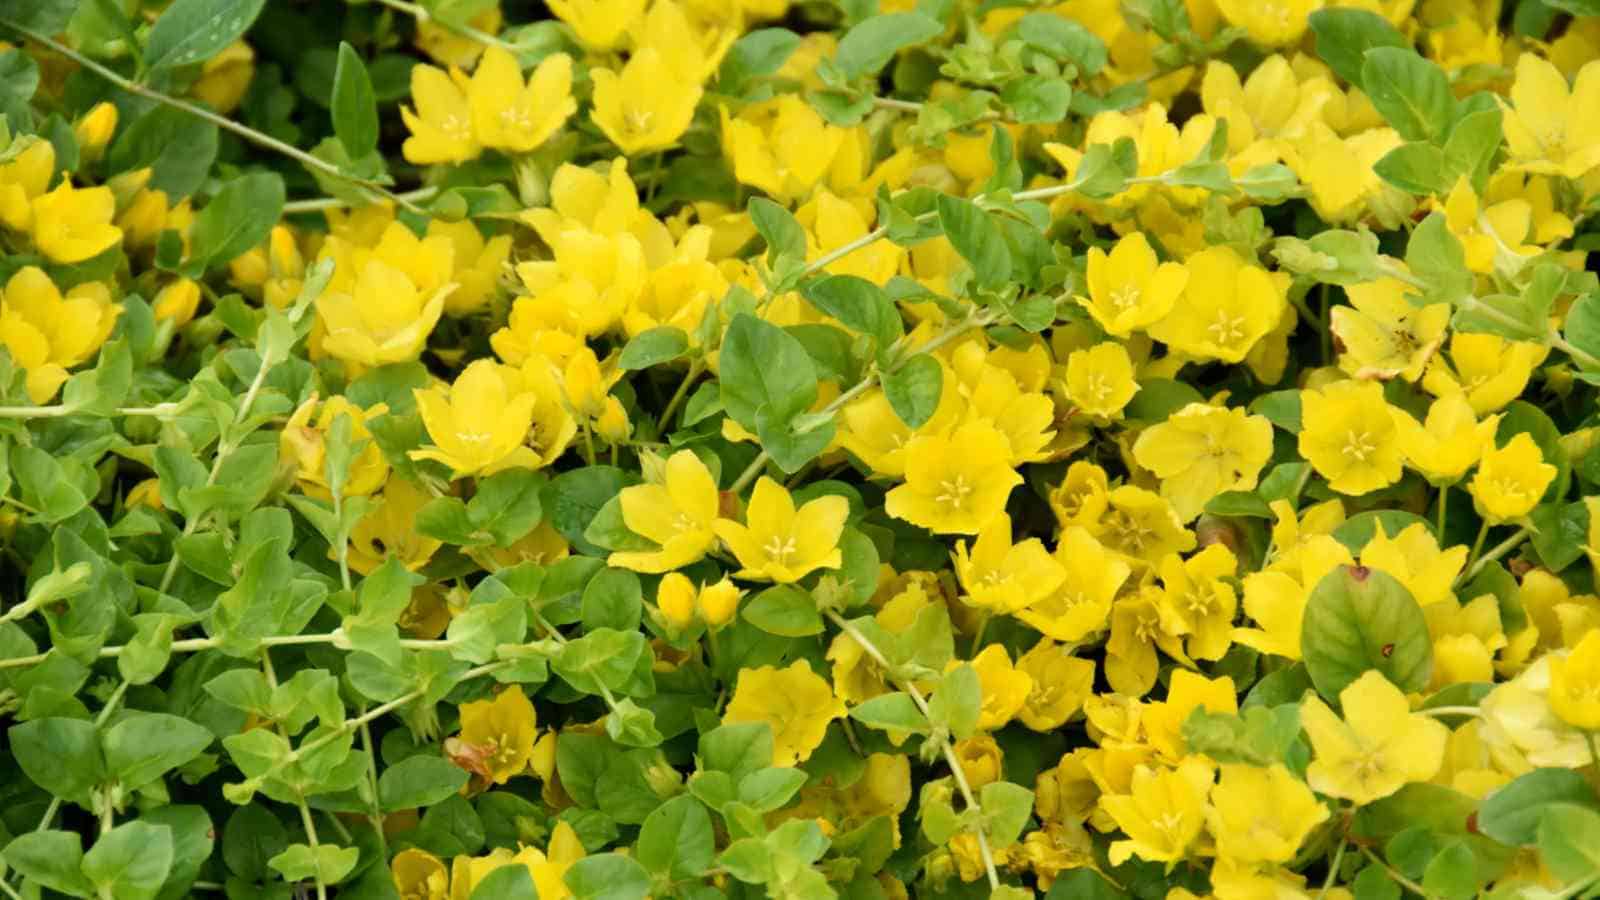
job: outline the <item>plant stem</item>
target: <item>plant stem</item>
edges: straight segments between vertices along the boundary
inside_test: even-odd
[[[1347,834],[1341,836],[1340,843],[1330,864],[1328,873],[1317,895],[1315,900],[1323,900],[1337,878],[1339,867],[1349,842]]]
[[[260,642],[263,647],[337,643],[345,638],[341,631],[324,633],[275,636],[263,637]],[[171,648],[172,653],[198,652],[219,647],[222,640],[212,637],[173,641]],[[39,664],[48,659],[53,650],[29,656],[0,660],[0,669],[23,668]],[[430,650],[448,649],[454,645],[448,640],[400,639],[399,644],[403,649]],[[114,645],[101,648],[98,655],[101,659],[118,657],[126,651],[126,645]]]
[[[1447,503],[1450,487],[1448,484],[1440,488],[1438,500],[1437,525],[1436,530],[1438,540],[1442,543],[1444,539],[1446,520],[1446,515]]]
[[[1368,857],[1371,862],[1383,869],[1401,886],[1425,898],[1431,898],[1430,894],[1423,886],[1408,878],[1375,854],[1370,848],[1360,847],[1361,851]]]
[[[968,809],[977,811],[980,824],[973,830],[975,834],[991,890],[998,890],[1000,883],[992,852],[981,822],[981,807],[967,779],[948,736],[943,736],[941,750],[958,788]],[[892,673],[894,668],[883,654],[861,631],[835,611],[826,610],[827,617],[866,652],[885,672]],[[929,704],[914,681],[902,681],[891,674],[891,679],[910,696],[924,716],[929,715]]]
[[[350,208],[356,205],[345,199],[330,197],[287,202],[282,210],[285,215],[302,214],[324,211]],[[425,201],[437,195],[440,190],[436,187],[425,187],[395,195],[412,203]]]
[[[1522,526],[1508,538],[1479,557],[1478,553],[1489,525],[1485,523],[1473,548],[1473,556],[1475,560],[1456,581],[1454,587],[1458,587],[1468,582],[1489,564],[1501,558],[1516,548],[1531,536],[1531,530],[1526,526]]]
[[[685,400],[692,385],[706,369],[700,357],[692,360],[686,374],[665,408],[658,420],[658,431],[664,433],[680,404]]]
[[[404,0],[376,0],[379,4],[411,16],[420,23],[434,23],[458,35],[468,38],[486,46],[498,47],[514,54],[517,52],[517,47],[496,36],[492,35],[466,24],[458,24],[442,17],[436,18],[425,8],[418,4]]]
[[[298,799],[298,807],[309,847],[311,848],[313,859],[317,861],[319,841],[313,818],[304,796],[300,795]],[[319,861],[313,869],[313,875],[319,900],[327,900],[327,889],[322,877]]]
[[[0,24],[56,52],[129,93],[181,110],[235,134],[254,144],[289,157],[306,166],[342,180],[348,181],[420,215],[427,215],[421,208],[373,181],[353,176],[337,166],[311,154],[199,105],[163,93],[131,80],[48,36],[17,24],[9,19],[0,19]]]

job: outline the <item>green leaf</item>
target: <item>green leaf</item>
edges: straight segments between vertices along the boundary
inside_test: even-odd
[[[885,395],[898,418],[910,428],[917,429],[927,422],[937,410],[942,394],[942,368],[937,360],[927,353],[918,353],[908,358],[896,368],[883,374],[882,385]]]
[[[1285,761],[1301,730],[1298,702],[1269,707],[1262,705],[1248,707],[1239,714],[1213,713],[1199,707],[1195,708],[1182,724],[1182,737],[1189,752],[1203,754],[1220,763],[1240,763],[1262,766]]]
[[[986,785],[979,791],[979,802],[986,820],[985,830],[993,847],[997,849],[1008,847],[1017,841],[1025,827],[1032,809],[1034,795],[1032,791],[1007,781],[997,781]]]
[[[274,173],[257,172],[238,177],[224,185],[196,217],[191,234],[191,258],[196,266],[208,268],[224,265],[262,243],[280,219],[285,199],[285,186],[282,178]],[[176,4],[163,17],[171,14]]]
[[[78,6],[77,0],[0,0],[0,17],[14,23],[48,35],[56,35],[66,28]]]
[[[1046,895],[1045,900],[1127,900],[1129,895],[1118,888],[1095,871],[1088,868],[1079,868],[1062,872]]]
[[[732,45],[719,70],[719,82],[725,92],[737,95],[749,79],[770,75],[777,71],[801,44],[800,36],[787,28],[762,28],[747,32]]]
[[[148,167],[152,170],[148,187],[167,193],[171,203],[187,198],[203,185],[218,152],[219,133],[216,125],[173,107],[158,105],[132,121],[110,146],[106,159],[108,171],[125,172]]]
[[[413,589],[422,583],[423,579],[407,570],[398,556],[390,556],[383,564],[365,577],[359,587],[355,611],[343,619],[342,628],[353,649],[370,653],[395,666],[399,666],[400,652],[397,623],[401,615],[410,603]]]
[[[113,897],[119,900],[151,900],[157,896],[172,866],[174,849],[171,828],[133,820],[100,835],[93,846],[83,855],[82,872],[101,897]]]
[[[850,710],[850,717],[871,728],[916,733],[927,733],[931,727],[929,722],[908,693],[902,692],[890,692],[870,699]]]
[[[1347,82],[1358,87],[1362,86],[1364,57],[1367,51],[1378,47],[1406,48],[1411,43],[1383,17],[1367,10],[1346,7],[1321,9],[1309,15],[1309,26],[1315,37],[1315,52],[1333,71]]]
[[[752,625],[768,633],[791,638],[805,637],[822,633],[823,623],[815,601],[808,592],[791,585],[778,585],[764,591],[745,604],[740,611],[741,617]]]
[[[701,735],[698,745],[698,759],[702,771],[724,772],[736,778],[771,765],[773,758],[773,736],[770,724],[763,721],[734,723],[719,726]]]
[[[1447,192],[1450,186],[1445,180],[1447,174],[1444,153],[1438,146],[1426,142],[1416,141],[1400,145],[1388,153],[1374,165],[1374,172],[1392,185],[1404,191],[1421,196],[1425,196]]]
[[[1590,807],[1558,802],[1544,806],[1536,833],[1542,861],[1559,882],[1568,883],[1591,881],[1600,875],[1600,813]]]
[[[469,900],[537,900],[538,893],[532,878],[531,869],[523,865],[505,865],[492,870],[473,886]]]
[[[623,631],[638,629],[642,616],[642,588],[638,575],[623,569],[608,568],[600,571],[588,582],[582,597],[582,621],[586,629],[611,628]]]
[[[1579,297],[1572,305],[1565,321],[1563,336],[1567,343],[1593,358],[1600,359],[1600,292],[1591,292]]]
[[[796,768],[770,767],[749,774],[740,780],[738,787],[739,801],[749,806],[759,813],[771,812],[784,806],[806,782],[808,777],[804,771]]]
[[[1431,640],[1422,610],[1405,586],[1386,573],[1365,567],[1339,566],[1320,580],[1308,598],[1304,614],[1301,641],[1304,661],[1319,694],[1331,700],[1366,671],[1377,670],[1403,691],[1420,691],[1426,686],[1431,670]]]
[[[1479,884],[1476,860],[1470,846],[1459,840],[1447,844],[1428,864],[1423,872],[1422,886],[1427,889],[1429,896],[1453,900],[1457,898],[1469,898],[1476,895]]]
[[[1430,534],[1434,531],[1434,525],[1416,514],[1397,509],[1367,510],[1350,517],[1332,532],[1331,536],[1348,548],[1353,555],[1358,555],[1372,539],[1380,527],[1386,536],[1393,538],[1412,525],[1421,523]]]
[[[361,55],[347,42],[341,41],[331,97],[331,113],[335,133],[350,155],[358,159],[375,151],[378,147],[379,125],[376,100],[371,80]]]
[[[502,644],[523,642],[527,631],[527,607],[525,599],[512,595],[488,602],[476,602],[451,620],[445,635],[452,644],[451,653],[455,659],[478,664],[487,662],[495,657],[496,648]]]
[[[70,518],[88,505],[89,499],[67,474],[61,463],[52,455],[37,447],[21,446],[11,450],[11,468],[25,503],[39,511],[37,519],[46,525]]]
[[[337,883],[352,871],[359,860],[360,852],[356,847],[341,847],[326,842],[314,848],[302,843],[295,843],[268,861],[268,865],[289,881],[298,881],[319,878],[322,882],[330,884]]]
[[[704,806],[689,794],[680,794],[659,806],[647,816],[640,829],[636,850],[639,861],[652,874],[665,876],[675,881],[681,881],[697,877],[710,867],[715,853],[715,839],[711,819]]]
[[[878,72],[902,49],[929,41],[943,33],[946,26],[931,18],[914,11],[873,16],[855,25],[839,40],[834,63],[848,80]]]
[[[193,760],[212,743],[214,736],[210,730],[188,719],[173,715],[141,712],[128,715],[106,730],[102,740],[107,769],[127,790],[137,789],[159,778],[164,774]]]
[[[1125,409],[1127,419],[1153,423],[1164,421],[1180,409],[1193,403],[1203,402],[1204,398],[1194,387],[1184,382],[1169,379],[1151,378],[1140,383],[1139,389]]]
[[[1590,516],[1587,504],[1582,500],[1569,503],[1545,503],[1535,508],[1529,517],[1534,528],[1530,539],[1541,561],[1552,573],[1559,573],[1583,556],[1590,527]]]
[[[1428,215],[1413,232],[1407,246],[1405,259],[1413,274],[1428,284],[1424,295],[1432,302],[1458,302],[1462,297],[1471,295],[1474,277],[1466,268],[1464,251],[1459,241],[1449,230],[1443,213],[1436,211]]]
[[[385,769],[378,781],[379,806],[386,812],[416,808],[427,808],[457,794],[468,780],[468,772],[441,757],[419,753]]]
[[[1083,76],[1093,77],[1103,69],[1108,59],[1107,47],[1095,34],[1074,20],[1050,13],[1036,12],[1023,16],[1013,27],[1015,35],[1036,49],[1060,61],[1073,64]]]
[[[1455,101],[1446,75],[1440,67],[1408,48],[1382,46],[1365,51],[1362,67],[1361,84],[1375,107],[1403,138],[1410,141],[1439,141],[1443,139],[1453,116]]]
[[[496,544],[503,547],[508,546],[524,536],[539,524],[543,516],[541,493],[546,483],[546,477],[543,473],[522,468],[513,468],[479,480],[474,495],[467,505],[468,516],[476,531],[487,532]]]
[[[767,408],[756,409],[754,430],[762,446],[781,469],[790,474],[796,473],[807,463],[819,456],[832,441],[837,429],[837,421],[833,414],[809,416],[803,415],[785,418],[777,415]]]
[[[985,211],[970,201],[941,193],[937,199],[938,217],[947,237],[957,251],[971,266],[977,283],[982,286],[998,286],[1010,277],[1012,269],[1010,253],[1000,228]]]
[[[929,718],[934,725],[946,728],[954,739],[963,740],[975,735],[982,708],[982,686],[976,671],[969,663],[962,663],[953,667],[942,676],[938,686],[929,702]]]
[[[152,27],[147,38],[144,52],[146,65],[153,70],[190,65],[208,60],[231,44],[249,29],[264,8],[266,0],[177,0],[161,14]]]
[[[13,726],[8,733],[11,754],[29,779],[60,799],[83,803],[91,789],[106,780],[106,768],[95,726],[90,722],[79,719],[47,717]]]
[[[898,310],[882,288],[863,278],[851,275],[832,275],[806,283],[802,292],[806,299],[820,311],[837,319],[849,329],[875,337],[880,348],[887,347],[903,333],[904,325]]]
[[[679,358],[684,354],[689,345],[687,334],[681,329],[671,326],[659,326],[645,331],[632,338],[623,349],[618,360],[619,367],[625,371],[635,371],[644,369]]]
[[[1443,183],[1449,187],[1457,177],[1466,176],[1480,195],[1486,189],[1492,162],[1501,145],[1503,134],[1502,114],[1497,107],[1464,115],[1455,124],[1445,142],[1443,163],[1447,176]]]
[[[1011,112],[1013,118],[1020,123],[1039,124],[1060,122],[1067,116],[1072,96],[1072,87],[1057,76],[1037,75],[1028,75],[1013,80],[1006,85],[1001,94],[1001,101]]]
[[[1600,810],[1600,799],[1593,788],[1578,771],[1562,768],[1542,768],[1531,771],[1496,789],[1483,799],[1477,814],[1477,831],[1507,846],[1530,846],[1537,842],[1542,812],[1554,804],[1570,804]]]
[[[252,804],[238,808],[229,817],[223,829],[222,858],[227,870],[248,881],[263,881],[268,876],[268,861],[288,847],[287,831],[278,817],[261,805]]]
[[[720,359],[720,381],[722,402],[729,415],[749,430],[758,431],[758,410],[764,411],[767,421],[785,423],[808,409],[817,399],[817,380],[815,369],[803,345],[783,329],[748,314],[735,315],[725,334]]]
[[[87,897],[93,895],[94,887],[81,872],[83,854],[80,836],[73,832],[54,830],[28,832],[12,840],[5,848],[3,853],[4,863],[23,877],[49,889],[75,897]]]
[[[649,895],[651,887],[650,877],[642,865],[630,857],[616,853],[605,853],[586,857],[573,863],[564,874],[564,882],[572,892],[574,900],[642,900]]]
[[[803,262],[806,254],[806,239],[805,230],[788,210],[770,200],[760,197],[751,197],[747,207],[748,213],[758,232],[767,243],[767,261],[769,266],[776,267],[778,260],[784,257]]]

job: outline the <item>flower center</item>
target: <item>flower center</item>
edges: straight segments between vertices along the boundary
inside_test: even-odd
[[[1365,462],[1376,450],[1376,446],[1373,442],[1369,432],[1364,431],[1358,432],[1353,429],[1347,433],[1347,441],[1342,453],[1357,463]]]
[[[1126,311],[1132,309],[1139,303],[1141,294],[1140,288],[1136,285],[1121,285],[1111,292],[1110,299],[1114,307],[1119,311]]]
[[[1226,344],[1243,339],[1244,334],[1244,317],[1231,316],[1225,311],[1219,310],[1215,321],[1207,327],[1207,332],[1211,334],[1217,344]]]
[[[935,497],[936,502],[947,506],[953,509],[959,509],[963,507],[968,497],[973,491],[973,486],[969,484],[965,476],[959,474],[940,483],[941,493]]]
[[[789,557],[796,552],[796,542],[793,536],[782,538],[774,534],[762,548],[772,561],[782,565],[788,565]]]

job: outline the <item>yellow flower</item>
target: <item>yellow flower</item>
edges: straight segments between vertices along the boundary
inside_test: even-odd
[[[825,121],[811,105],[795,94],[785,93],[771,100],[745,107],[737,117],[730,116],[725,105],[720,109],[723,151],[732,161],[735,176],[739,182],[756,187],[780,201],[804,198],[826,174],[848,132]]]
[[[1234,577],[1238,562],[1227,546],[1218,543],[1209,545],[1186,560],[1175,554],[1169,555],[1160,563],[1159,572],[1163,588],[1159,606],[1165,631],[1171,635],[1186,637],[1186,651],[1193,659],[1218,660],[1225,654],[1232,642],[1232,624],[1237,608],[1237,597],[1231,584],[1223,579]]]
[[[391,864],[391,872],[395,886],[402,900],[449,900],[449,873],[442,861],[431,853],[415,848],[408,848],[397,853]]]
[[[536,731],[536,712],[520,685],[513,684],[503,689],[492,699],[460,704],[460,733],[454,745],[447,742],[446,752],[457,762],[494,784],[503,784],[526,770],[531,757]]]
[[[1419,423],[1409,414],[1396,408],[1392,411],[1408,464],[1436,486],[1453,485],[1475,464],[1494,439],[1500,416],[1492,415],[1479,422],[1464,394],[1446,394],[1430,404],[1424,423]]]
[[[645,12],[646,0],[550,0],[549,7],[556,16],[572,28],[580,43],[591,50],[602,51],[616,49],[628,34],[631,28]]]
[[[612,552],[608,561],[610,565],[645,573],[668,572],[701,559],[717,543],[714,525],[719,509],[719,493],[714,479],[705,465],[691,450],[680,450],[667,459],[664,469],[664,484],[651,483],[624,488],[619,495],[624,522],[631,531],[660,545],[659,551]]]
[[[472,114],[466,91],[468,78],[455,68],[448,74],[435,66],[417,65],[411,69],[411,96],[416,108],[401,106],[401,116],[411,134],[403,144],[402,151],[406,160],[419,165],[465,162],[477,158],[482,150],[473,130]]]
[[[485,50],[485,46],[480,40],[463,36],[431,18],[418,20],[413,44],[436,62],[459,67],[471,67]],[[496,1],[468,20],[467,24],[481,33],[497,35],[503,24],[503,14]]]
[[[1160,423],[1142,431],[1133,445],[1134,460],[1161,479],[1160,492],[1185,523],[1196,518],[1212,498],[1225,491],[1247,491],[1255,489],[1260,471],[1272,454],[1272,425],[1265,417],[1250,415],[1242,408],[1222,408],[1203,403],[1191,403]]]
[[[1003,727],[1022,709],[1033,686],[1032,678],[1025,671],[1015,668],[1005,648],[997,644],[989,644],[970,662],[979,677],[982,693],[982,701],[977,726],[980,730],[989,731]],[[951,662],[951,668],[959,664]]]
[[[499,279],[511,253],[512,241],[510,235],[499,235],[486,240],[471,220],[450,223],[435,219],[428,223],[428,238],[443,237],[453,245],[454,270],[448,278],[459,285],[446,296],[444,311],[447,315],[459,317],[483,311],[497,292]],[[275,251],[278,245],[278,230],[273,234]],[[272,285],[268,283],[269,300]]]
[[[1301,705],[1302,724],[1313,745],[1315,758],[1306,771],[1307,782],[1319,793],[1363,805],[1396,792],[1408,782],[1431,780],[1442,764],[1449,729],[1435,719],[1411,712],[1405,695],[1376,670],[1370,670],[1342,690],[1339,697],[1344,716],[1342,722],[1320,698],[1309,696]]]
[[[773,737],[773,766],[790,767],[806,760],[821,743],[829,723],[845,715],[847,709],[826,680],[813,673],[805,660],[797,660],[784,670],[769,666],[741,669],[734,692],[723,717],[723,724],[763,721],[771,725]]]
[[[70,179],[64,179],[55,189],[36,198],[32,203],[32,224],[34,245],[52,262],[70,264],[86,261],[122,242],[122,231],[112,223],[115,213],[115,198],[110,189],[104,186],[84,189],[73,188]]]
[[[68,377],[67,370],[90,360],[110,335],[123,308],[111,301],[108,287],[102,282],[88,282],[71,289],[64,298],[48,275],[37,267],[27,266],[13,274],[0,297],[0,342],[9,352],[13,362],[26,371],[27,392],[32,403],[42,405],[50,401]]]
[[[292,413],[280,436],[280,457],[296,462],[296,478],[302,490],[309,495],[327,499],[331,498],[326,471],[326,435],[341,415],[349,417],[351,442],[366,441],[366,445],[352,457],[341,496],[365,496],[380,488],[388,477],[390,468],[381,450],[373,440],[366,422],[388,413],[388,405],[380,403],[365,411],[338,394],[319,404],[314,395]]]
[[[619,73],[606,68],[591,69],[594,85],[592,119],[624,155],[633,156],[647,151],[664,149],[675,144],[687,129],[703,91],[699,85],[686,83],[676,78],[660,53],[653,48],[646,47],[632,55]]]
[[[976,534],[991,520],[1003,512],[1009,493],[1023,480],[1011,464],[1009,442],[993,425],[982,421],[965,423],[949,434],[917,436],[906,449],[906,483],[889,491],[885,508],[890,515],[938,533]]]
[[[1004,753],[992,737],[987,734],[980,734],[973,737],[955,742],[953,746],[955,755],[969,786],[975,790],[1001,779]]]
[[[965,591],[967,603],[990,614],[1011,614],[1054,591],[1066,577],[1065,570],[1053,559],[1040,540],[1032,538],[1013,544],[1011,537],[1011,520],[1005,516],[998,516],[982,527],[975,542],[958,541],[954,556],[956,575]]]
[[[1360,565],[1381,570],[1393,576],[1405,586],[1419,605],[1426,607],[1454,599],[1452,584],[1465,563],[1468,550],[1463,544],[1442,551],[1436,538],[1425,524],[1413,523],[1392,539],[1380,525],[1366,546],[1361,550]]]
[[[360,271],[350,292],[327,291],[318,298],[316,308],[326,332],[322,344],[323,352],[359,369],[415,360],[443,312],[445,299],[454,284],[424,292],[403,270],[373,258]]]
[[[735,576],[745,579],[793,583],[817,568],[838,568],[843,562],[838,542],[849,513],[849,502],[840,495],[825,495],[807,502],[797,510],[788,491],[778,482],[764,476],[755,485],[746,513],[747,524],[742,525],[730,519],[720,518],[713,523],[713,530],[733,552],[743,568]]]
[[[1070,648],[1044,637],[1016,661],[1016,669],[1032,678],[1032,686],[1022,706],[1017,712],[1017,718],[1029,729],[1043,733],[1054,731],[1079,711],[1088,697],[1092,694],[1095,669],[1094,661],[1073,656]]]
[[[1096,536],[1109,548],[1133,560],[1153,565],[1169,553],[1191,551],[1196,545],[1196,533],[1186,528],[1170,503],[1158,494],[1130,484],[1123,484],[1107,493],[1107,510],[1095,527]]]
[[[417,571],[426,565],[443,542],[423,535],[415,528],[417,513],[433,498],[427,492],[404,478],[392,477],[386,483],[375,507],[371,508],[355,525],[350,536],[348,563],[352,569],[363,575],[377,569],[389,557],[398,558],[408,570]],[[330,560],[337,557],[331,547],[328,552]]]
[[[739,22],[719,17],[702,17],[699,23],[691,23],[688,8],[674,0],[660,0],[652,4],[634,38],[636,48],[650,47],[659,51],[676,77],[688,83],[701,84],[716,72],[728,50],[740,34]]]
[[[1449,355],[1454,371],[1441,359],[1436,358],[1428,368],[1423,380],[1423,387],[1435,396],[1464,395],[1477,415],[1486,415],[1502,408],[1522,394],[1531,375],[1549,353],[1549,347],[1542,343],[1512,341],[1487,333],[1454,332],[1451,337]]]
[[[1593,758],[1585,732],[1567,723],[1554,709],[1556,701],[1552,697],[1557,656],[1552,653],[1540,657],[1510,681],[1495,686],[1480,704],[1483,723],[1481,735],[1497,768],[1515,776],[1539,767],[1583,768],[1591,764]]]
[[[1394,483],[1400,479],[1403,466],[1403,452],[1392,416],[1380,385],[1372,382],[1339,381],[1328,385],[1320,391],[1300,391],[1303,424],[1298,443],[1299,452],[1329,484],[1334,491],[1351,496],[1358,496]]]
[[[1102,342],[1086,350],[1073,351],[1068,357],[1065,375],[1065,393],[1077,408],[1088,415],[1109,419],[1120,418],[1121,412],[1139,388],[1134,378],[1134,365],[1125,347],[1120,342]]]
[[[15,231],[30,231],[33,217],[32,205],[34,200],[44,194],[55,171],[55,155],[53,146],[48,140],[32,139],[13,159],[0,165],[0,223]],[[15,138],[17,146],[30,139],[23,135]],[[163,200],[161,213],[165,214],[165,204]]]
[[[1097,522],[1108,505],[1109,482],[1104,469],[1087,460],[1077,460],[1069,466],[1061,483],[1052,490],[1047,499],[1059,525],[1063,528],[1072,525],[1088,527]]]
[[[1504,447],[1487,449],[1480,460],[1478,471],[1468,486],[1479,514],[1495,524],[1525,517],[1540,501],[1546,489],[1557,475],[1557,468],[1544,461],[1541,451],[1530,435],[1524,432],[1516,435]]]
[[[1150,336],[1169,345],[1174,350],[1200,358],[1235,363],[1244,360],[1256,343],[1278,325],[1288,304],[1287,294],[1290,278],[1287,273],[1271,273],[1244,260],[1229,246],[1214,246],[1201,251],[1185,261],[1190,276],[1183,296],[1162,319],[1148,327]]]
[[[1532,53],[1524,52],[1518,57],[1515,79],[1510,90],[1510,102],[1501,101],[1506,141],[1514,165],[1531,172],[1579,178],[1600,164],[1600,121],[1594,114],[1600,107],[1600,64],[1592,62],[1582,66],[1570,91],[1566,79],[1554,65]]]
[[[1447,228],[1461,241],[1467,269],[1478,274],[1488,274],[1495,271],[1514,272],[1520,268],[1524,258],[1536,255],[1542,248],[1524,244],[1532,228],[1532,208],[1526,199],[1515,198],[1488,205],[1482,204],[1467,177],[1460,176],[1444,203]]]
[[[1304,783],[1293,776],[1282,763],[1273,763],[1268,767],[1234,764],[1220,766],[1218,783],[1211,789],[1211,803],[1206,812],[1209,829],[1216,839],[1218,856],[1249,863],[1285,863],[1290,861],[1311,831],[1330,817],[1330,812]]]
[[[1103,794],[1098,803],[1128,838],[1111,843],[1108,856],[1112,865],[1120,865],[1133,856],[1152,862],[1175,863],[1184,858],[1205,825],[1204,805],[1214,777],[1210,763],[1201,757],[1188,757],[1175,769],[1159,769],[1140,764],[1133,772],[1128,794]]]
[[[1146,704],[1139,718],[1150,745],[1170,760],[1179,761],[1189,752],[1182,733],[1183,724],[1195,710],[1201,709],[1213,713],[1235,714],[1238,710],[1238,697],[1233,679],[1225,675],[1211,680],[1198,673],[1181,668],[1173,670],[1165,701]]]
[[[1216,6],[1228,23],[1245,29],[1252,41],[1268,48],[1284,47],[1298,42],[1306,29],[1310,14],[1323,6],[1323,0],[1216,0]]]
[[[1076,298],[1105,330],[1113,336],[1126,337],[1134,331],[1145,328],[1160,320],[1169,313],[1189,282],[1189,272],[1182,264],[1174,262],[1159,263],[1153,250],[1141,232],[1135,232],[1120,239],[1109,255],[1098,247],[1088,250],[1087,277],[1089,296]]]
[[[538,395],[527,388],[521,371],[489,360],[477,360],[467,366],[448,388],[440,384],[414,391],[418,409],[434,447],[410,451],[410,458],[435,460],[451,468],[455,478],[489,474],[512,467],[540,467],[540,456],[523,444],[533,424]]]
[[[578,108],[571,95],[572,58],[563,52],[545,57],[525,84],[516,58],[506,49],[492,45],[485,52],[466,89],[474,138],[485,147],[511,153],[527,153],[539,147],[553,135]]]
[[[1069,643],[1077,642],[1105,627],[1110,615],[1114,598],[1131,573],[1129,564],[1105,548],[1084,527],[1070,526],[1063,530],[1055,554],[1055,559],[1065,576],[1056,590],[1031,599],[1031,604],[1014,613],[1018,618],[1050,638]]]
[[[1331,329],[1344,348],[1338,363],[1345,372],[1358,379],[1389,379],[1397,376],[1413,382],[1420,378],[1428,361],[1441,344],[1446,333],[1451,313],[1449,304],[1440,303],[1417,307],[1406,299],[1407,285],[1397,279],[1385,277],[1376,281],[1345,287],[1352,306],[1335,306],[1331,311]]]

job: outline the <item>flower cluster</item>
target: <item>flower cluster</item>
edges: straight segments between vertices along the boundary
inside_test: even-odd
[[[1091,896],[1145,899],[1587,897],[1600,880],[1600,345],[1600,9],[1590,0],[1200,0],[789,4],[788,0],[550,0],[544,22],[497,0],[262,2],[0,3],[0,399],[0,718],[0,892],[14,897],[343,896],[410,900]]]

